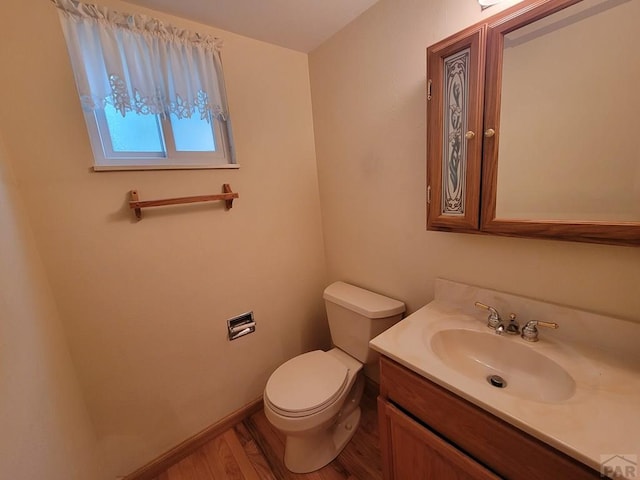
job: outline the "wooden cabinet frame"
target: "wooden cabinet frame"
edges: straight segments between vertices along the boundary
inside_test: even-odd
[[[428,191],[428,211],[427,222],[430,229],[473,231],[479,228],[480,185],[482,146],[482,107],[484,95],[484,52],[486,40],[486,25],[480,25],[466,30],[432,46],[427,51],[429,76],[427,112],[429,134],[427,145],[429,158],[434,159],[427,164]],[[444,212],[443,203],[444,192],[443,177],[444,123],[446,119],[443,111],[444,107],[445,87],[443,79],[445,59],[469,48],[468,95],[468,109],[466,121],[467,128],[459,133],[459,141],[464,143],[466,154],[462,160],[464,165],[463,178],[458,179],[463,183],[463,214],[448,214]],[[468,132],[473,132],[474,137],[469,139],[464,136]]]
[[[640,245],[640,222],[574,221],[557,220],[501,219],[496,217],[498,150],[500,135],[500,110],[504,35],[577,3],[582,0],[526,0],[434,45],[427,49],[428,80],[431,86],[430,98],[427,103],[427,164],[428,188],[427,229],[537,238],[549,238],[585,242],[625,245]],[[442,214],[442,177],[443,133],[442,104],[443,100],[442,81],[442,59],[464,45],[477,45],[479,50],[473,54],[478,70],[471,75],[469,99],[479,103],[470,107],[468,121],[475,136],[468,144],[468,151],[465,194],[468,207],[464,216],[448,216]],[[486,137],[483,133],[491,128],[495,135]]]

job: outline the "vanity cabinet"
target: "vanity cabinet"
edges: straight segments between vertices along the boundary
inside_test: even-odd
[[[576,461],[494,416],[382,355],[380,363],[380,395],[378,399],[378,411],[384,480],[440,479],[445,480],[489,479],[532,480],[566,479],[577,480],[602,478],[598,472]]]
[[[640,32],[633,20],[640,14],[638,2],[589,2],[581,0],[526,0],[427,48],[427,229],[640,246],[640,200],[637,137],[640,121],[635,108],[640,102],[639,50]],[[622,80],[627,86],[612,87]]]

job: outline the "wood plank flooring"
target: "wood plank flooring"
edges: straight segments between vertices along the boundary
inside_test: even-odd
[[[284,445],[284,436],[270,425],[263,411],[259,411],[212,440],[196,451],[158,476],[155,480],[382,480],[376,406],[377,391],[368,385],[361,403],[362,415],[360,426],[347,446],[334,461],[320,470],[307,474],[292,474],[283,465]]]

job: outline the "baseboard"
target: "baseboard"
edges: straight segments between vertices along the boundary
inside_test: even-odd
[[[213,439],[227,430],[263,408],[263,399],[260,397],[249,404],[232,413],[166,452],[154,460],[126,476],[121,480],[152,480],[172,466],[188,456]],[[365,393],[375,399],[379,392],[379,384],[374,380],[365,376]]]
[[[174,447],[146,465],[126,476],[121,480],[153,480],[163,472],[173,465],[194,452],[214,438],[263,408],[263,399],[260,397],[249,404],[230,414],[214,424]]]

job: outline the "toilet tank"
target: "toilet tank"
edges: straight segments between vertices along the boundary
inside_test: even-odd
[[[325,303],[332,340],[334,345],[358,360],[364,364],[370,363],[377,357],[374,351],[369,348],[369,341],[396,323],[401,319],[405,309],[404,303],[390,298],[343,282],[335,282],[326,288],[323,296]]]

